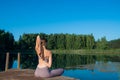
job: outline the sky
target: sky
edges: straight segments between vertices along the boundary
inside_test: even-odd
[[[89,34],[93,34],[93,35],[95,38],[95,40],[99,39],[102,37],[106,37],[106,38],[108,41],[120,38],[120,0],[0,0],[0,29],[2,29],[11,33],[14,35],[15,40],[18,40],[20,36],[21,35],[25,33],[44,33],[48,34],[61,33],[78,34],[82,34],[84,35]]]

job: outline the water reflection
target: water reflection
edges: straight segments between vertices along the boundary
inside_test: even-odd
[[[53,61],[52,70],[53,68],[57,68],[61,67],[65,69],[65,73],[62,75],[76,78],[83,80],[107,80],[105,79],[112,80],[119,80],[120,74],[120,58],[117,57],[119,56],[112,56],[98,55],[100,56],[94,55],[84,55],[68,54],[70,55],[66,54],[53,54]],[[26,54],[28,55],[23,55],[21,56],[22,60],[21,62],[22,66],[22,68],[30,68],[35,69],[37,65],[38,61],[37,59],[38,59],[36,55]]]
[[[120,62],[113,62],[109,61],[106,63],[102,61],[97,62],[99,61],[97,61],[95,64],[94,69],[97,70],[101,71],[102,72],[116,72],[120,71]]]
[[[70,54],[53,54],[53,61],[52,68],[50,69],[59,68],[61,67],[65,69],[65,71],[63,75],[66,76],[77,78],[83,80],[107,80],[105,79],[112,80],[119,80],[120,78],[120,56],[115,56],[99,55],[86,55]],[[24,69],[28,68],[35,69],[38,63],[38,58],[36,54],[32,52],[29,52],[25,54],[21,54],[21,68]],[[9,68],[16,68],[17,64],[17,54],[10,54],[9,63]],[[5,67],[5,54],[1,54],[0,59],[0,70],[3,71]]]
[[[93,56],[89,55],[83,55],[69,54],[70,55],[64,54],[53,54],[53,61],[52,68],[57,68],[61,67],[66,69],[71,68],[73,68],[79,65],[84,65],[91,64],[95,63],[96,59],[96,57],[94,54]],[[25,55],[21,55],[21,62],[22,68],[30,68],[35,69],[37,65],[38,61],[38,57],[36,55],[32,54],[27,54]]]
[[[85,65],[86,69],[79,69],[81,68],[77,69],[79,68],[75,69],[72,69],[72,68],[68,70],[65,70],[64,74],[62,75],[67,76],[68,76],[76,78],[82,80],[119,80],[120,78],[120,62],[112,62],[110,61],[106,62],[100,61],[96,61],[95,64],[93,64]]]
[[[53,54],[53,59],[52,70],[53,68],[57,68],[61,67],[67,69],[86,69],[86,68],[90,70],[92,70],[98,68],[98,70],[103,71],[107,70],[106,71],[110,70],[113,71],[117,68],[117,70],[119,69],[120,71],[120,66],[119,64],[120,60],[120,56],[113,56],[97,55],[85,55],[69,54]],[[31,53],[21,54],[21,68],[26,69],[24,68],[28,68],[35,69],[38,63],[38,58],[36,54],[34,52],[34,55],[32,51]],[[0,70],[4,70],[5,64],[5,54],[2,54],[0,57]],[[13,64],[13,60],[14,62],[17,58],[16,59],[17,55],[18,54],[10,54],[10,59],[9,68],[11,68]],[[114,64],[111,62],[115,62]]]

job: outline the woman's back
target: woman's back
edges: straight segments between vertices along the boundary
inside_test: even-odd
[[[50,62],[50,58],[52,54],[51,53],[49,50],[45,50],[44,53],[44,59],[43,59],[39,56],[38,55],[39,59],[38,57],[39,61],[38,59],[39,63],[38,66],[41,67],[49,67],[47,66],[46,66],[45,62],[48,63]],[[50,64],[50,66],[51,66],[51,65]]]
[[[35,76],[38,77],[52,77],[61,75],[64,71],[63,69],[55,69],[50,71],[49,68],[51,67],[52,63],[52,55],[51,51],[46,49],[46,40],[41,40],[39,36],[37,36],[36,40],[36,44],[35,49],[37,54],[39,58],[38,57],[39,61],[38,65],[35,71]]]

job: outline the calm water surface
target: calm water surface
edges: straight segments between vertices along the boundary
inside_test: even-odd
[[[74,69],[76,68],[73,69],[65,70],[64,74],[62,75],[67,76],[74,77],[81,80],[120,80],[120,63],[118,62],[109,62],[111,61],[106,62],[98,61],[100,62],[96,61],[95,64],[85,66],[82,68],[78,68]]]
[[[120,80],[120,56],[112,56],[98,55],[100,56],[96,55],[85,55],[69,54],[53,54],[53,61],[52,68],[50,69],[60,68],[64,68],[65,70],[64,74],[62,75],[65,76],[76,78],[81,80]],[[21,54],[21,68],[24,69],[28,68],[35,69],[37,65],[38,62],[37,57],[35,54]],[[12,54],[11,55],[9,68],[17,68],[17,64],[16,57],[18,55]],[[3,66],[1,65],[0,68],[0,70],[4,70],[4,64]],[[4,59],[3,57],[4,57],[3,55],[2,58],[0,58],[0,59]],[[4,62],[0,64],[6,63],[3,61]]]

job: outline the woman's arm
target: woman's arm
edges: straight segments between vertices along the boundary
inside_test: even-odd
[[[50,68],[52,64],[52,54],[50,50],[49,61],[50,62],[47,62],[43,60],[44,64]]]
[[[35,49],[38,56],[41,52],[41,43],[40,45],[41,42],[39,34],[36,38],[36,42]]]

